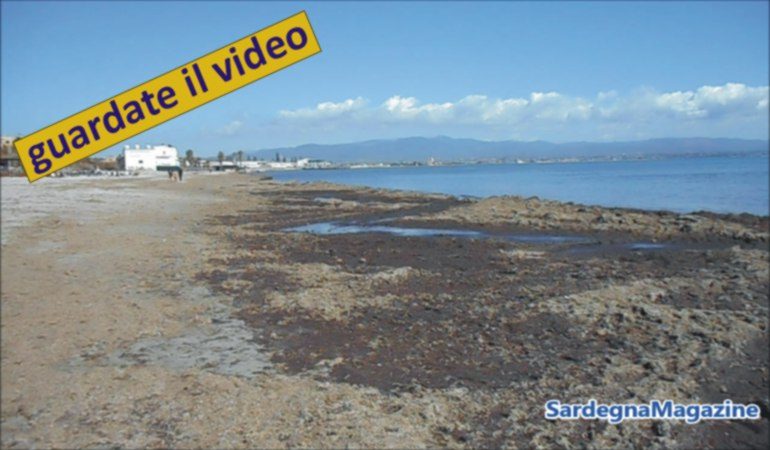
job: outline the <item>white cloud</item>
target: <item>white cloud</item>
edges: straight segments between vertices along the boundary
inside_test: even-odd
[[[383,117],[390,119],[408,119],[406,120],[417,119],[426,120],[432,122],[439,122],[452,119],[454,106],[451,102],[442,103],[440,104],[434,103],[430,103],[420,106],[418,100],[413,97],[407,97],[393,96],[385,101],[380,108],[384,112]]]
[[[235,120],[227,124],[217,130],[217,134],[228,136],[232,136],[236,134],[243,126],[243,122],[239,120]]]
[[[361,97],[353,99],[348,99],[341,102],[323,102],[318,104],[313,108],[305,108],[294,110],[283,110],[279,112],[279,117],[291,119],[319,119],[331,117],[337,117],[347,113],[363,109],[366,105],[366,100]]]
[[[704,86],[694,91],[680,91],[662,94],[657,99],[656,104],[661,110],[670,112],[688,118],[703,118],[711,116],[718,116],[730,112],[741,114],[751,114],[767,102],[768,91],[767,87],[752,88],[742,84],[729,83],[722,86]]]
[[[390,123],[415,123],[457,125],[481,125],[562,124],[626,120],[668,120],[672,117],[687,120],[706,119],[726,116],[739,117],[748,117],[767,114],[768,100],[768,87],[751,87],[737,83],[728,83],[721,86],[703,86],[694,90],[659,93],[651,90],[641,91],[624,97],[614,91],[600,92],[593,98],[571,96],[555,92],[533,92],[526,98],[493,98],[479,94],[469,95],[456,101],[423,104],[417,98],[395,95],[375,107],[367,107],[367,102],[360,97],[339,102],[323,102],[314,107],[280,112],[279,119],[290,120],[300,119],[321,121],[344,115],[355,122]]]
[[[648,88],[642,88],[626,93],[607,89],[592,96],[576,96],[554,91],[535,91],[523,96],[507,97],[494,97],[478,93],[444,101],[423,102],[415,96],[394,95],[377,102],[370,102],[361,97],[322,102],[310,107],[280,111],[274,121],[256,126],[254,134],[282,136],[293,145],[310,142],[339,142],[380,138],[441,134],[482,139],[506,139],[566,141],[575,140],[615,140],[678,136],[768,138],[768,86],[754,87],[739,83],[727,83],[723,85],[707,85],[687,90],[663,92]],[[226,133],[233,133],[243,125],[237,120],[221,129]]]
[[[695,100],[695,94],[690,91],[685,92],[674,92],[662,94],[655,97],[655,106],[662,111],[669,112],[691,118],[704,117],[708,114],[707,110],[700,108],[699,104]]]

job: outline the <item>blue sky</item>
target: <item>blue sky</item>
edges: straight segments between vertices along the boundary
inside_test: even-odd
[[[202,155],[310,143],[333,143],[380,138],[444,135],[494,140],[507,139],[563,141],[586,140],[621,140],[685,136],[768,138],[768,2],[596,3],[300,3],[202,2],[2,2],[2,134],[25,135],[299,11],[306,9],[324,52],[132,139],[131,143],[170,143]]]

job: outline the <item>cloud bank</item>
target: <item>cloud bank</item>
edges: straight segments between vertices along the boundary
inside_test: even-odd
[[[768,86],[751,87],[740,83],[728,83],[720,86],[704,86],[687,91],[660,92],[647,88],[623,95],[613,91],[601,92],[590,98],[569,95],[557,92],[533,92],[526,97],[496,98],[479,94],[469,95],[454,101],[424,103],[414,97],[395,95],[379,103],[373,103],[361,97],[320,103],[313,107],[280,111],[271,128],[293,129],[307,136],[319,131],[338,136],[351,135],[349,140],[361,138],[361,133],[374,133],[375,137],[417,134],[452,134],[485,139],[606,140],[675,136],[683,136],[768,138]],[[324,141],[320,135],[316,141]]]

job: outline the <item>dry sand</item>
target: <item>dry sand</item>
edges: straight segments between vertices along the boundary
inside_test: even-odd
[[[50,179],[30,185],[23,179],[2,178],[2,447],[92,447],[96,446],[157,447],[325,447],[360,446],[417,447],[431,443],[428,423],[440,421],[452,413],[451,397],[443,402],[420,398],[392,399],[371,388],[316,381],[306,376],[284,376],[267,370],[267,356],[261,354],[240,321],[229,319],[230,298],[217,297],[193,282],[195,274],[228,243],[214,240],[200,231],[206,216],[236,210],[243,197],[233,186],[254,180],[233,176],[191,176],[182,183],[171,183],[163,177],[152,179]],[[244,367],[233,371],[233,362]]]

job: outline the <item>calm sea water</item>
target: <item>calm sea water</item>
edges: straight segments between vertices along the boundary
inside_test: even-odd
[[[688,212],[703,210],[715,212],[746,212],[768,216],[769,188],[768,155],[735,157],[708,157],[637,161],[538,164],[475,165],[444,167],[416,167],[339,170],[308,170],[270,173],[275,179],[283,181],[293,180],[303,182],[320,180],[343,184],[482,197],[506,194],[528,196],[593,205],[630,207],[643,209]]]

